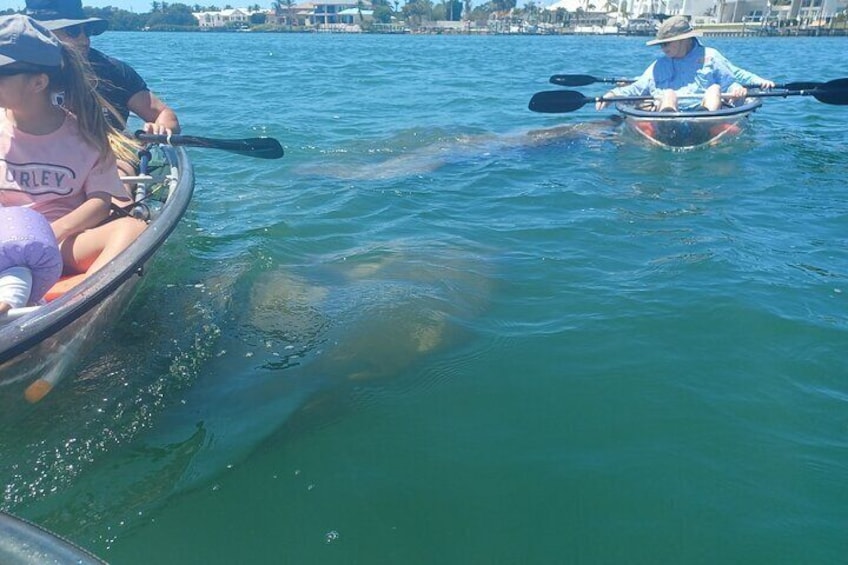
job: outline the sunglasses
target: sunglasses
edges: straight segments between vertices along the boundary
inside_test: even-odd
[[[83,33],[86,37],[91,37],[93,31],[92,27],[87,24],[78,24],[56,30],[60,31],[71,38],[77,38]]]

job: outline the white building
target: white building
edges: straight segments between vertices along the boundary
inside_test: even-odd
[[[573,13],[580,9],[584,12],[594,12],[603,11],[603,5],[605,3],[600,0],[593,1],[591,0],[558,0],[558,1],[544,9],[555,12],[559,9],[563,9],[568,12]],[[590,9],[590,5],[593,7]]]
[[[236,8],[232,9],[227,9],[215,12],[195,12],[193,15],[201,28],[222,28],[231,25],[247,25],[251,11],[250,13],[246,8]]]
[[[627,4],[629,15],[634,17],[644,14],[686,15],[692,18],[696,23],[700,21],[712,21],[719,23],[751,21],[755,22],[780,19],[797,19],[806,21],[825,20],[846,9],[848,0],[794,0],[791,5],[773,6],[770,0],[633,0]],[[563,0],[572,2],[577,0]]]
[[[312,2],[313,4],[313,10],[310,20],[313,25],[320,26],[325,26],[335,24],[344,24],[346,19],[352,19],[350,12],[346,12],[345,17],[341,14],[347,10],[355,10],[358,22],[358,14],[361,9],[363,12],[372,10],[371,2],[364,2],[360,5],[354,0],[316,0]]]

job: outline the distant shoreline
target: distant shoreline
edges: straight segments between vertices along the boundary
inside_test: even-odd
[[[305,34],[369,35],[420,35],[481,36],[568,36],[591,37],[652,37],[649,34],[620,32],[616,33],[589,33],[569,31],[553,32],[494,32],[486,30],[474,30],[470,31],[450,29],[438,30],[374,31],[360,31],[301,29],[297,30],[279,29],[212,29],[208,28],[198,29],[183,28],[179,29],[127,30],[111,29],[110,32],[155,32],[178,33],[222,33]],[[745,37],[749,38],[764,37],[796,38],[801,37],[848,37],[848,29],[783,29],[772,31],[733,29],[710,30],[702,29],[704,37]]]

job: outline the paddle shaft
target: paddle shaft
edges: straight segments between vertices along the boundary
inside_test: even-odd
[[[564,86],[585,86],[597,83],[609,83],[623,85],[632,83],[633,79],[619,78],[600,78],[589,75],[566,75],[558,74],[550,77],[549,82],[553,84]]]
[[[137,140],[149,143],[158,143],[179,146],[217,149],[247,156],[266,159],[276,159],[282,157],[284,152],[280,142],[273,138],[222,139],[182,135],[165,135],[149,134],[139,131],[134,134]]]
[[[596,83],[609,83],[621,86],[634,83],[634,79],[622,78],[600,78],[589,75],[564,75],[560,74],[551,76],[549,80],[550,83],[562,86],[584,86]],[[817,88],[825,83],[812,81],[800,81],[781,84],[776,84],[773,88],[777,89],[794,90],[807,90]],[[760,85],[753,84],[743,85],[747,88],[760,88]]]

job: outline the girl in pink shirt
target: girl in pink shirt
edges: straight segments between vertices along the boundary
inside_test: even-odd
[[[147,227],[144,222],[128,216],[108,221],[112,199],[129,200],[128,195],[117,174],[116,157],[129,158],[130,148],[108,124],[102,109],[110,107],[93,91],[79,54],[65,46],[38,22],[22,15],[0,17],[0,206],[26,206],[44,215],[49,221],[61,251],[64,275],[93,272],[105,265],[130,244]]]

